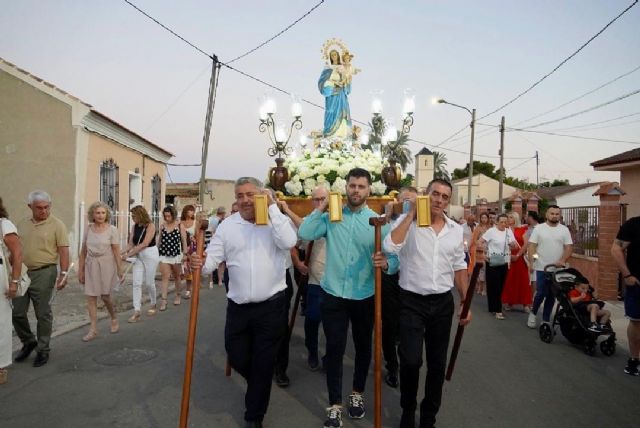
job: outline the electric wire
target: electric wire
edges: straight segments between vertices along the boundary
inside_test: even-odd
[[[565,102],[558,106],[544,112],[536,115],[529,118],[516,123],[514,126],[517,126],[543,116],[547,114],[558,110],[593,93],[639,70],[640,70],[640,65],[631,70],[622,74],[607,82],[577,97]]]
[[[640,93],[640,88],[630,92],[603,103],[597,105],[577,112],[554,119],[542,122],[529,126],[523,127],[526,129],[530,129],[539,127],[547,125],[561,121],[581,115],[601,108],[620,101]]]
[[[420,140],[417,140],[413,138],[409,138],[408,140],[427,147],[434,149],[438,148],[437,146],[430,144]],[[501,157],[498,155],[494,155],[478,154],[474,153],[474,157],[490,158],[494,159],[498,159]],[[462,154],[469,155],[469,152],[447,148],[439,148],[442,150],[448,151],[450,152]],[[514,160],[529,159],[529,157],[505,157],[504,160]]]
[[[579,139],[598,141],[605,142],[611,142],[628,144],[635,145],[640,145],[639,141],[620,140],[581,136],[565,134],[561,134],[552,132],[531,130],[526,128],[508,128],[507,126],[506,130],[509,131],[524,132],[541,134],[555,136],[570,138]]]
[[[601,121],[594,122],[565,128],[548,130],[554,132],[561,131],[574,130],[578,130],[581,128],[585,128],[596,125],[607,123],[621,119],[629,117],[640,115],[640,111],[635,113],[629,114]],[[615,124],[614,126],[623,125],[621,124]],[[625,122],[628,123],[633,123],[631,122]]]
[[[231,60],[225,63],[230,64],[243,58],[256,51],[269,43],[278,37],[283,34],[294,26],[299,22],[308,16],[316,9],[323,4],[325,0],[322,0],[314,6],[303,15],[295,21],[273,36],[254,48],[238,56]]]
[[[561,62],[554,68],[533,84],[528,88],[520,93],[510,100],[492,111],[481,117],[478,119],[483,119],[494,114],[508,106],[529,92],[545,80],[574,57],[600,35],[616,21],[637,4],[638,0],[634,0],[632,3],[613,19],[604,26],[603,28],[590,38],[575,51]]]

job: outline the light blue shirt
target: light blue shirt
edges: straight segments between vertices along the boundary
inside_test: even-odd
[[[298,231],[299,238],[303,240],[315,240],[326,236],[326,262],[325,271],[320,284],[327,293],[342,298],[354,300],[361,300],[370,297],[374,294],[374,269],[372,257],[375,250],[375,228],[369,224],[370,217],[379,217],[376,213],[365,205],[354,213],[346,205],[343,209],[343,221],[333,223],[329,221],[328,214],[315,210],[305,218]],[[393,254],[387,254],[388,268],[387,273],[392,274],[398,271],[398,257]],[[382,241],[390,230],[388,224],[382,227]]]

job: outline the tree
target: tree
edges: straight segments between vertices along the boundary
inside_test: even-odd
[[[483,174],[490,177],[497,179],[498,177],[498,173],[495,166],[489,162],[473,161],[473,166],[474,174]],[[469,164],[467,163],[465,167],[461,169],[459,168],[454,169],[453,174],[453,178],[454,180],[463,178],[467,178],[469,173]]]
[[[396,141],[390,141],[386,144],[382,144],[382,137],[386,131],[387,127],[387,122],[381,117],[378,118],[380,119],[368,124],[373,131],[369,138],[369,142],[361,147],[365,149],[373,150],[376,147],[381,147],[381,153],[384,158],[398,162],[403,170],[413,161],[411,152],[408,146],[409,135],[397,131]]]
[[[570,185],[570,183],[568,179],[555,179],[551,182],[547,181],[540,183],[540,187],[557,187],[561,186]]]
[[[434,178],[448,180],[446,181],[451,181],[450,175],[446,168],[447,164],[447,157],[445,153],[439,152],[433,152],[434,172]]]

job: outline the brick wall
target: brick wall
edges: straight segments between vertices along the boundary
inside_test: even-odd
[[[598,285],[599,274],[598,271],[599,267],[599,263],[598,258],[585,256],[581,255],[572,255],[569,260],[570,267],[574,268],[580,271],[589,281],[591,286],[598,291],[598,295],[600,292]]]
[[[599,262],[598,283],[598,292],[601,299],[608,300],[612,300],[616,299],[617,293],[617,285],[618,271],[617,266],[610,253],[610,249],[617,234],[620,226],[620,195],[600,194],[599,220],[598,253]]]

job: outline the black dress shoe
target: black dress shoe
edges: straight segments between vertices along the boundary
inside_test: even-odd
[[[49,353],[43,352],[37,352],[36,357],[33,363],[33,367],[40,367],[44,365],[48,362],[49,358]]]
[[[28,342],[24,344],[22,348],[16,355],[14,359],[15,362],[22,362],[28,358],[28,357],[31,353],[36,347],[38,342],[34,341],[32,342]]]
[[[283,388],[289,386],[290,382],[290,380],[285,372],[276,372],[275,377],[275,381],[276,385]]]
[[[393,388],[397,388],[399,386],[397,370],[389,370],[385,376],[385,381],[387,385]]]
[[[245,421],[245,428],[262,428],[263,426],[261,421]]]

